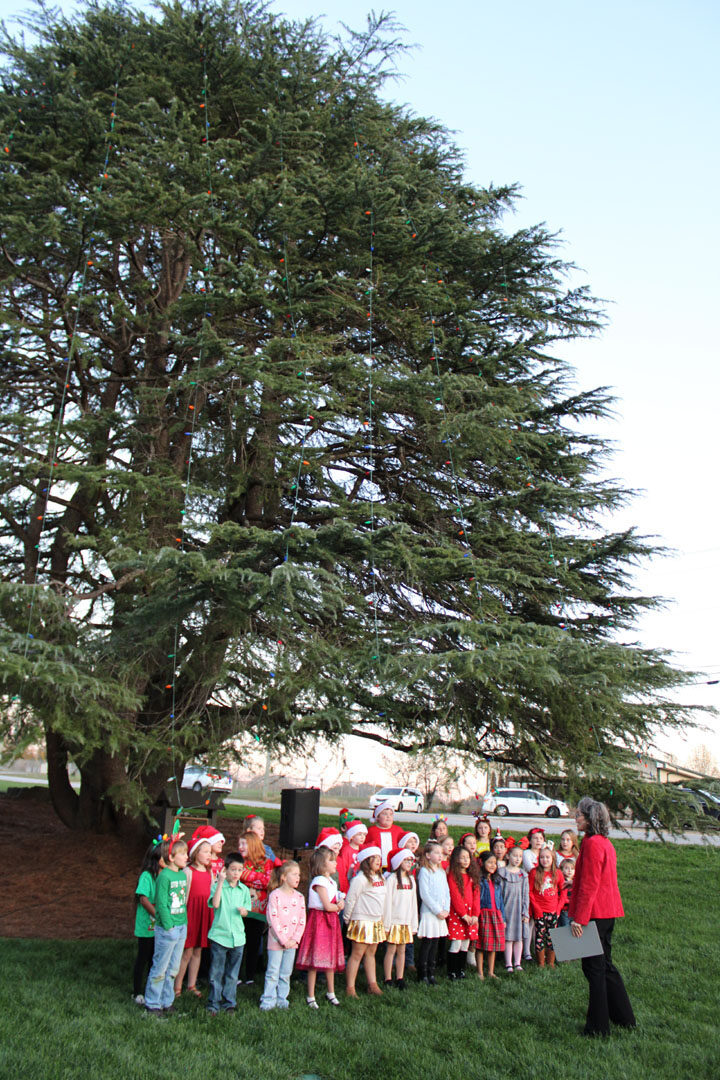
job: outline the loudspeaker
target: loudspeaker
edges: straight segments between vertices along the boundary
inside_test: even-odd
[[[319,831],[319,814],[320,790],[315,788],[305,789],[281,789],[281,812],[279,841],[280,847],[290,850],[313,847]]]

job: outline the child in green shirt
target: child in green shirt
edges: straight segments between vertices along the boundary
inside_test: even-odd
[[[169,843],[167,866],[158,874],[155,898],[155,944],[153,960],[145,991],[146,1015],[160,1018],[173,1009],[174,993],[174,979],[180,965],[187,929],[186,903],[188,886],[184,870],[188,860],[187,844],[182,839]]]
[[[154,948],[155,912],[155,901],[157,878],[161,870],[165,867],[168,853],[168,843],[160,838],[149,847],[145,855],[135,893],[136,908],[135,927],[134,931],[137,943],[137,951],[133,974],[133,998],[138,1005],[144,1005],[143,987],[146,976],[152,964]]]
[[[212,887],[209,904],[214,910],[214,919],[208,935],[211,953],[209,977],[210,989],[207,1005],[208,1014],[217,1015],[218,1010],[234,1013],[236,1005],[236,988],[245,942],[245,931],[243,919],[251,909],[251,897],[247,886],[239,880],[244,860],[237,852],[226,856],[225,866],[218,875]]]

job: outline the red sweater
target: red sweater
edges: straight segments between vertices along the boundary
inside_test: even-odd
[[[358,851],[354,849],[348,840],[344,838],[340,852],[337,859],[337,871],[340,890],[347,895],[349,887],[350,873],[356,871],[358,865],[357,860]]]
[[[530,871],[528,877],[529,891],[530,913],[533,918],[538,918],[547,913],[559,914],[562,909],[564,879],[562,873],[554,866],[548,871],[544,871],[539,866]],[[545,886],[542,892],[538,892],[535,886],[536,878],[542,875]]]
[[[257,893],[257,901],[256,906],[261,914],[265,912],[267,905],[269,880],[273,869],[274,864],[272,860],[266,859],[262,870],[255,869],[250,863],[246,863],[240,875],[240,880]]]
[[[615,918],[624,916],[624,912],[617,881],[616,852],[608,838],[596,834],[587,836],[583,839],[576,863],[572,892],[568,911],[571,919],[584,926],[593,919]]]
[[[387,867],[387,858],[391,850],[398,847],[398,843],[401,837],[405,834],[405,831],[400,825],[394,824],[388,829],[381,829],[376,825],[369,826],[366,842],[366,846],[375,845],[381,848],[382,854],[382,865],[385,870]]]
[[[459,889],[453,874],[448,873],[447,877],[450,895],[451,907],[451,913],[460,919],[464,916],[480,916],[480,889],[473,884],[472,880],[468,874],[463,875],[463,892]]]

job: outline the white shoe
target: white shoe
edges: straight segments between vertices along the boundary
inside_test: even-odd
[[[306,1001],[309,1008],[317,1010],[319,1007],[316,1001],[315,997],[306,997]]]
[[[339,1006],[340,1002],[334,993],[327,992],[325,996],[329,1003],[334,1006]]]
[[[477,968],[477,962],[476,958],[475,951],[468,951],[467,956],[467,963],[469,967]]]
[[[132,995],[133,1000],[136,1004],[141,1006],[145,1004],[145,1000],[144,995],[140,994],[136,995]]]

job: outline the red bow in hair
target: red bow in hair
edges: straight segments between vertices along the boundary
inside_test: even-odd
[[[524,850],[528,848],[530,843],[528,836],[523,836],[520,841],[520,847]]]

